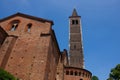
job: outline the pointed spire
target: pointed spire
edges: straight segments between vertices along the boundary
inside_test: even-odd
[[[74,8],[71,16],[69,16],[69,18],[78,17],[82,17],[78,15],[76,9]]]
[[[72,16],[78,16],[76,9],[74,7],[73,11]]]

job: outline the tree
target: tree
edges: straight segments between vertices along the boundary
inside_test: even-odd
[[[113,80],[113,78],[109,77],[111,78],[106,79],[109,80]]]
[[[0,68],[0,80],[17,80],[15,77],[6,71]]]
[[[92,80],[99,80],[97,76],[92,76]]]
[[[120,80],[120,64],[116,65],[116,67],[111,69],[111,71],[109,75],[109,78],[106,80]]]

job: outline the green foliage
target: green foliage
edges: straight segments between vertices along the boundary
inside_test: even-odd
[[[92,80],[99,80],[97,76],[92,76]]]
[[[109,77],[111,78],[106,79],[109,80],[113,80],[113,78]]]
[[[0,80],[17,80],[15,77],[6,71],[0,68]]]
[[[109,75],[109,78],[106,80],[120,80],[120,64],[118,64],[115,68],[111,69],[111,71]]]

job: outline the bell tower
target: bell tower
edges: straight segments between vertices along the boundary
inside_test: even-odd
[[[78,15],[76,9],[74,9],[72,14],[73,15],[69,17],[69,47],[70,61],[70,66],[72,67],[83,68],[84,64],[83,50],[82,45],[82,37],[81,22],[81,16]]]

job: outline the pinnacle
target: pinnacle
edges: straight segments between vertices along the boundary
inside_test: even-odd
[[[78,16],[76,9],[74,7],[73,11],[72,16]]]

